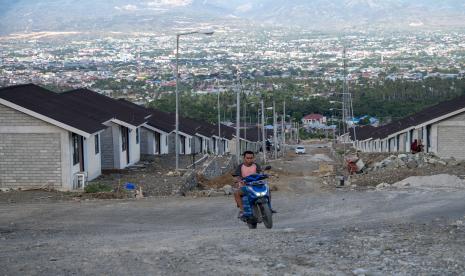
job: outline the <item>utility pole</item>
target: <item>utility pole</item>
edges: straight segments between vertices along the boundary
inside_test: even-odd
[[[244,106],[244,137],[245,141],[247,141],[247,100],[245,97]],[[247,142],[246,142],[246,146],[245,150],[249,150],[247,148]]]
[[[286,144],[286,139],[285,137],[286,133],[285,129],[286,123],[286,101],[284,101],[283,104],[283,110],[282,127],[282,145],[283,143],[282,152],[282,156],[284,156],[286,147],[285,142]]]
[[[240,112],[240,89],[239,84],[240,86],[240,80],[238,76],[238,81],[236,89],[236,156],[237,164],[240,164],[241,159],[240,158]],[[238,74],[239,76],[239,71]]]
[[[180,148],[179,141],[179,92],[179,45],[180,35],[177,35],[176,38],[176,80],[175,101],[176,105],[175,116],[175,168],[177,172],[179,169],[179,150],[180,152],[179,146]]]
[[[296,124],[297,128],[297,140],[299,144],[300,141],[299,124],[301,123],[297,122]]]
[[[277,159],[277,126],[276,109],[275,100],[273,100],[273,123],[274,141],[274,159]]]
[[[347,132],[347,119],[348,115],[347,106],[348,100],[346,88],[346,80],[347,76],[346,63],[346,49],[344,45],[343,52],[343,75],[344,73],[343,82],[342,101],[342,125],[343,129],[342,131],[342,135],[345,135]]]
[[[293,123],[293,119],[291,116],[290,121],[290,141],[294,140],[293,139],[293,130],[294,132]]]
[[[183,36],[195,34],[199,34],[208,35],[208,36],[213,35],[214,31],[191,31],[193,32],[180,33],[176,34],[176,56],[175,54],[176,62],[176,68],[175,66],[176,72],[176,85],[175,92],[176,96],[175,101],[176,99],[175,120],[175,146],[176,160],[176,171],[180,170],[179,169],[179,150],[180,152],[179,137],[179,47],[180,37]]]
[[[220,94],[219,87],[217,92],[218,94],[217,101],[218,117],[218,130],[219,144],[220,144],[222,139],[221,138],[221,121],[220,104]],[[219,147],[218,145],[218,153],[220,152]]]
[[[266,151],[266,143],[265,124],[265,117],[264,100],[262,95],[261,102],[261,120],[262,124],[261,128],[262,134],[262,149],[264,162],[266,165],[267,160],[266,159],[267,152]]]

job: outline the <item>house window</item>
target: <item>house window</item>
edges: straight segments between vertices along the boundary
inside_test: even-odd
[[[165,144],[167,147],[168,143],[168,138],[169,137],[165,136]]]
[[[140,138],[140,131],[139,133],[140,129],[138,128],[136,128],[136,144],[139,144]]]
[[[73,153],[73,165],[74,165],[78,164],[80,159],[79,154],[79,139],[80,137],[76,134],[73,133],[72,135]]]
[[[100,150],[99,139],[99,134],[96,134],[95,137],[95,154],[99,154]]]

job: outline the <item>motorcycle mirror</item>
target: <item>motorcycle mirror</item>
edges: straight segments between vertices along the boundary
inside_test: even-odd
[[[263,169],[265,170],[269,170],[273,167],[270,166],[267,166]]]

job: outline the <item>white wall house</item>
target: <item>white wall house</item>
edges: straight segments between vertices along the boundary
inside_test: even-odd
[[[373,130],[372,136],[380,136],[379,133],[383,133],[380,138],[372,139],[365,139],[370,135],[364,135],[364,140],[359,140],[354,143],[357,149],[366,152],[387,152],[398,153],[409,152],[412,142],[416,140],[423,146],[423,151],[431,153],[443,158],[454,158],[460,160],[465,160],[465,147],[463,147],[465,139],[465,95],[449,101],[444,102],[432,107],[429,107],[409,117],[397,125],[399,127],[392,127],[395,123]]]
[[[101,136],[103,145],[102,154],[102,169],[123,169],[140,161],[140,150],[141,140],[140,127],[122,123],[122,122],[117,123],[109,121],[104,124],[108,126],[103,132]]]
[[[308,114],[302,118],[302,123],[307,126],[308,125],[325,125],[327,122],[327,117],[320,114]]]
[[[163,155],[169,153],[168,146],[168,138],[169,134],[155,127],[151,126],[147,124],[143,124],[145,125],[141,128],[141,153],[149,155]]]
[[[76,105],[88,114],[92,114],[93,118],[105,126],[105,130],[101,134],[101,165],[102,169],[123,169],[140,161],[141,149],[141,128],[151,116],[150,112],[146,111],[146,109],[126,101],[116,100],[87,89],[79,89],[60,93],[60,97],[67,101],[68,105]]]
[[[32,84],[8,87],[0,89],[0,187],[50,187],[61,190],[70,190],[82,187],[83,180],[91,181],[100,175],[103,168],[121,169],[140,161],[140,126],[145,123],[148,114],[132,108],[118,101],[88,90],[75,90],[59,94]]]
[[[179,131],[179,141],[178,139],[179,145],[179,154],[186,155],[188,155],[192,153],[192,147],[191,149],[192,144],[192,140],[193,136],[190,135],[183,132]],[[175,131],[174,131],[169,134],[168,138],[169,144],[169,152],[175,153],[176,152],[175,145]]]
[[[200,139],[200,145],[199,152],[204,154],[209,153],[211,153],[211,138],[203,135],[204,134],[197,133],[196,136],[198,136]]]
[[[57,113],[55,108],[62,108],[56,95],[52,92],[34,85],[22,85],[0,89],[0,187],[19,188],[28,188],[47,187],[59,190],[72,190],[78,188],[81,183],[77,181],[77,174],[84,174],[89,181],[101,175],[100,157],[101,159],[100,134],[105,127],[72,110],[67,109]]]

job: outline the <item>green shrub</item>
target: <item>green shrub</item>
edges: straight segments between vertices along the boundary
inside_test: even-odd
[[[114,189],[110,186],[102,183],[92,183],[85,186],[84,191],[87,193],[107,192],[110,192]]]

